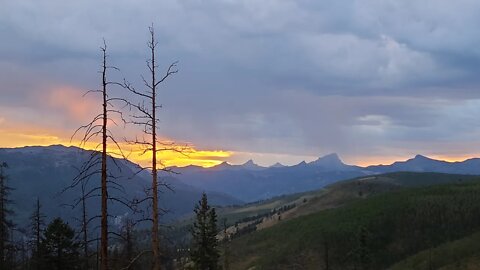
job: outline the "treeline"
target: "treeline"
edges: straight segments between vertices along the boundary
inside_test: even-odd
[[[99,269],[99,238],[93,238],[87,241],[82,241],[82,227],[76,229],[57,216],[47,223],[48,217],[42,212],[41,200],[37,199],[30,217],[28,224],[16,224],[13,220],[15,214],[13,210],[15,203],[10,198],[11,193],[16,191],[10,188],[8,183],[10,179],[7,175],[8,164],[3,162],[0,166],[0,269],[66,269]],[[130,264],[135,252],[137,252],[133,228],[127,221],[117,233],[118,237],[111,247],[112,252],[112,268],[119,269]],[[126,269],[136,269],[134,262]]]
[[[0,269],[71,270],[101,269],[100,237],[94,237],[84,242],[82,223],[75,227],[58,217],[52,219],[43,213],[41,201],[37,199],[30,217],[30,223],[23,226],[13,222],[14,213],[13,208],[14,202],[9,199],[11,192],[15,192],[8,185],[7,169],[9,165],[0,162],[0,232]],[[220,244],[217,238],[219,231],[217,224],[217,216],[214,208],[209,205],[207,196],[204,192],[202,197],[193,210],[195,214],[195,220],[189,231],[192,237],[190,242],[180,249],[176,244],[165,239],[160,248],[163,269],[227,269],[220,264]],[[144,228],[136,228],[134,220],[126,218],[120,221],[119,228],[109,246],[109,266],[113,269],[151,269],[153,260],[149,244],[151,240],[151,232]]]
[[[241,219],[235,222],[235,232],[229,237],[233,239],[237,238],[243,235],[251,233],[257,230],[257,225],[261,224],[265,218],[272,218],[276,215],[277,220],[281,220],[281,214],[296,207],[296,203],[291,203],[278,208],[275,208],[268,212],[262,214],[258,214],[253,216],[249,216]],[[244,226],[239,226],[242,225]]]

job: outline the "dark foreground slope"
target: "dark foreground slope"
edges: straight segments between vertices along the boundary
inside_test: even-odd
[[[328,264],[329,269],[384,269],[421,251],[471,235],[480,229],[480,184],[473,182],[455,181],[460,183],[441,185],[411,189],[401,189],[363,199],[357,199],[339,208],[321,211],[289,220],[280,222],[276,225],[233,240],[230,251],[234,269],[247,269],[251,267],[262,269],[322,269]]]

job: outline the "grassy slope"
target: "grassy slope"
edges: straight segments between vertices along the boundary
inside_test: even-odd
[[[287,204],[300,202],[304,199],[311,200],[308,205],[313,211],[336,207],[354,199],[367,197],[371,195],[388,192],[402,188],[409,187],[418,187],[441,184],[467,182],[478,177],[477,176],[434,173],[397,172],[373,176],[361,177],[343,181],[330,185],[322,189],[308,192],[277,197],[261,202],[249,204],[244,206],[228,208],[220,208],[218,213],[228,218],[234,220],[238,217],[250,216],[267,212],[276,207],[279,207]],[[316,204],[320,208],[312,207],[312,204]],[[325,207],[326,203],[333,207]],[[305,209],[305,213],[312,213]]]
[[[362,177],[339,182],[319,190],[297,194],[288,195],[274,198],[268,200],[239,207],[225,208],[217,209],[220,219],[226,218],[230,225],[243,218],[270,212],[272,209],[277,208],[294,203],[297,207],[281,215],[283,221],[314,213],[323,210],[335,208],[352,202],[359,199],[364,199],[374,195],[393,191],[408,187],[419,187],[440,184],[460,182],[467,182],[477,177],[475,176],[432,173],[397,172],[374,176]],[[260,224],[259,228],[268,228],[278,222],[266,222],[265,226]]]
[[[413,270],[430,269],[452,270],[457,269],[478,269],[480,262],[480,231],[474,234],[461,239],[445,243],[433,248],[426,250],[424,250],[397,263],[388,269],[390,270],[398,270],[409,269]]]
[[[302,193],[280,196],[270,199],[237,207],[233,207],[217,208],[218,220],[226,219],[231,231],[234,231],[233,225],[238,221],[247,217],[251,217],[271,212],[275,208],[279,208],[286,205],[296,204],[296,207],[281,215],[282,222],[288,220],[320,211],[339,207],[350,203],[357,200],[365,199],[373,195],[399,190],[408,187],[416,187],[457,182],[468,182],[476,176],[466,175],[458,175],[435,173],[398,172],[373,176],[361,177],[335,183],[322,189]],[[188,229],[191,225],[193,216],[189,216],[173,224],[174,229],[169,231],[169,237],[177,242],[189,243],[189,233]],[[275,216],[270,219],[266,220],[257,226],[257,230],[268,228],[278,223],[278,216]]]
[[[473,183],[461,183],[424,188],[396,191],[386,194],[375,196],[365,200],[354,200],[347,206],[319,212],[284,222],[272,227],[240,238],[232,242],[232,249],[234,261],[234,269],[247,269],[255,265],[259,269],[286,269],[296,265],[301,265],[307,269],[316,269],[323,264],[325,241],[329,247],[329,262],[332,269],[346,269],[366,263],[369,269],[383,269],[388,266],[433,245],[460,238],[472,233],[480,227],[480,203],[477,198],[480,193],[480,185]],[[402,174],[410,186],[416,186],[419,181],[413,179],[411,175]],[[458,176],[451,177],[441,176],[443,182],[458,182]],[[365,246],[359,243],[363,234],[367,240]],[[432,184],[438,178],[431,176]],[[352,185],[352,183],[341,183],[337,185]],[[421,177],[418,173],[414,177]]]

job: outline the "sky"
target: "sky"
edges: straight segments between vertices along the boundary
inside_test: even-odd
[[[291,164],[335,152],[347,163],[361,165],[387,163],[420,154],[447,160],[460,160],[480,155],[480,34],[480,2],[475,0],[446,1],[442,0],[355,0],[329,1],[307,0],[166,0],[158,1],[136,0],[70,1],[0,0],[0,147],[59,144],[74,145],[79,141],[69,140],[75,129],[86,122],[99,111],[100,100],[92,94],[82,98],[84,92],[99,87],[100,48],[104,38],[108,46],[109,62],[120,69],[109,74],[112,80],[127,79],[138,88],[142,87],[141,75],[146,75],[148,27],[153,24],[159,44],[158,58],[163,71],[174,61],[178,61],[179,72],[162,84],[159,99],[163,107],[160,113],[160,133],[163,139],[189,146],[189,157],[165,153],[162,159],[169,165],[195,164],[209,166],[225,161],[236,164],[252,159],[263,166],[279,162]],[[111,127],[119,137],[134,137],[139,131],[133,127]],[[124,90],[112,87],[111,94],[130,98]],[[133,150],[132,160],[146,160]]]

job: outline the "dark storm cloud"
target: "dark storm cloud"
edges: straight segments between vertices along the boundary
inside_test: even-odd
[[[164,134],[201,146],[239,151],[315,155],[328,152],[338,152],[347,156],[382,154],[392,151],[434,153],[442,143],[446,155],[455,149],[466,149],[475,142],[471,135],[479,133],[473,120],[479,118],[480,112],[475,106],[479,103],[480,41],[477,28],[480,23],[480,2],[471,0],[451,1],[373,1],[255,0],[113,1],[0,1],[0,33],[4,42],[0,42],[0,65],[1,91],[9,96],[0,103],[4,107],[18,102],[18,106],[35,107],[48,114],[49,110],[37,104],[37,99],[23,99],[58,85],[70,85],[77,89],[92,89],[97,83],[98,48],[106,38],[110,49],[110,59],[122,71],[112,76],[126,77],[139,85],[139,76],[145,70],[147,26],[154,22],[160,44],[160,58],[165,66],[175,60],[180,60],[180,73],[165,85],[163,118]]]

